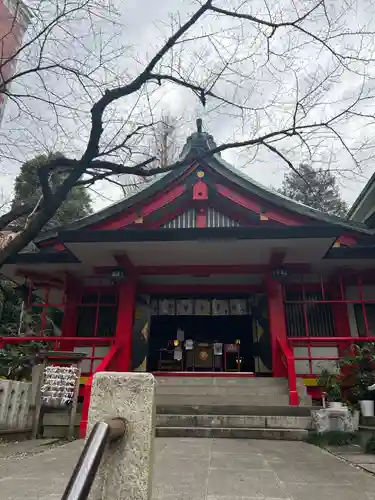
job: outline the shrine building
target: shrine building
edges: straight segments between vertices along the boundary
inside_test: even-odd
[[[373,179],[355,203],[348,219],[332,216],[291,200],[259,184],[223,160],[219,154],[208,155],[207,151],[216,145],[212,137],[199,129],[188,138],[180,156],[186,166],[169,172],[133,196],[69,225],[41,235],[35,242],[35,251],[25,251],[7,261],[2,270],[6,277],[28,288],[29,306],[35,296],[42,300],[40,331],[33,335],[16,338],[2,337],[1,343],[47,339],[56,350],[86,352],[82,382],[90,387],[92,375],[97,371],[146,371],[165,376],[198,376],[256,377],[261,376],[284,377],[289,380],[290,405],[298,404],[295,387],[296,377],[301,377],[312,395],[316,389],[315,379],[323,368],[330,368],[354,339],[375,339],[375,276]],[[51,336],[45,318],[49,307],[60,309],[63,319],[58,336]]]

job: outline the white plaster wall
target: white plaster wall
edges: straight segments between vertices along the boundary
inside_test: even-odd
[[[338,350],[337,346],[315,346],[310,348],[311,357],[338,357]],[[323,369],[327,369],[331,371],[336,371],[335,360],[312,360],[312,374],[319,374]],[[297,375],[308,374],[310,373],[309,365],[309,361],[307,360],[295,360],[295,369]],[[294,357],[308,357],[309,353],[307,346],[295,346],[293,349]]]
[[[94,356],[99,357],[103,357],[110,351],[110,346],[98,346],[94,348]],[[89,356],[92,356],[92,347],[88,346],[75,346],[74,352],[85,353]],[[89,373],[91,365],[91,359],[84,359],[81,365],[81,373]],[[94,360],[93,365],[93,371],[95,371],[98,367],[102,361],[102,359],[97,359],[99,360]]]
[[[295,366],[296,374],[308,374],[309,372],[309,365],[308,360],[295,360]],[[293,353],[295,357],[307,357],[308,355],[308,350],[307,346],[298,346],[293,348]]]

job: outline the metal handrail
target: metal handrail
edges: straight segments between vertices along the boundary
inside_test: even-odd
[[[118,417],[110,420],[96,423],[91,432],[62,497],[62,500],[86,500],[89,494],[105,450],[108,444],[118,439],[126,436],[127,427],[124,419]]]

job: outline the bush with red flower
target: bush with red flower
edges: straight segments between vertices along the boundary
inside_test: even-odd
[[[369,391],[368,387],[375,383],[375,342],[365,342],[367,343],[355,344],[350,347],[343,358],[338,361],[338,366],[340,369],[340,384],[343,400],[355,406],[359,400],[374,399],[375,392]]]

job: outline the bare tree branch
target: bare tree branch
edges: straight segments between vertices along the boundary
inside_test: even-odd
[[[375,95],[372,91],[374,76],[370,63],[375,60],[375,25],[364,7],[362,24],[351,22],[352,6],[343,0],[337,0],[334,10],[323,0],[294,0],[291,5],[281,0],[260,3],[231,0],[221,7],[220,0],[202,0],[192,14],[179,7],[160,28],[161,35],[154,40],[158,47],[151,56],[119,41],[120,31],[124,29],[113,6],[97,0],[60,0],[52,2],[34,4],[34,18],[24,43],[19,42],[12,52],[3,50],[0,60],[1,97],[8,99],[12,110],[7,126],[0,130],[0,156],[8,159],[17,156],[23,162],[30,142],[40,151],[56,144],[64,146],[64,157],[52,158],[38,173],[43,196],[39,207],[14,207],[0,218],[0,230],[25,213],[32,214],[25,229],[0,251],[0,267],[8,257],[22,250],[41,230],[75,186],[93,186],[104,179],[122,189],[118,176],[125,176],[129,184],[185,166],[191,159],[168,160],[158,151],[150,151],[150,141],[170,100],[185,102],[192,115],[197,114],[196,103],[203,107],[205,116],[213,120],[234,120],[233,135],[214,148],[199,155],[201,159],[233,149],[242,150],[252,162],[265,150],[274,154],[276,159],[294,171],[301,155],[307,155],[315,162],[335,148],[350,164],[343,165],[342,171],[349,172],[351,164],[361,174],[361,160],[369,161],[373,155],[370,138],[375,137]],[[64,173],[64,182],[56,188],[52,188],[51,175]],[[1,43],[13,34],[18,25],[16,20],[10,24]],[[354,138],[344,132],[346,126],[353,124],[358,137]],[[86,22],[87,32],[83,33],[76,27]],[[107,22],[110,27],[104,36],[101,30]],[[24,126],[20,134],[17,126],[22,120]]]
[[[259,25],[261,25],[272,28],[272,35],[277,28],[288,27],[295,27],[301,23],[305,20],[317,9],[324,4],[324,0],[319,0],[312,8],[303,15],[299,17],[293,21],[276,23],[259,18],[249,14],[241,13],[237,11],[233,11],[217,7],[212,5],[209,9],[214,12],[230,17],[247,20]]]
[[[92,160],[99,152],[99,144],[101,135],[103,131],[102,119],[105,109],[114,101],[129,95],[138,91],[147,81],[151,79],[151,73],[157,64],[168,51],[199,19],[203,14],[207,12],[211,5],[212,0],[207,0],[191,17],[175,34],[171,36],[146,67],[132,82],[125,86],[106,91],[104,95],[93,106],[91,112],[91,131],[86,150],[82,157],[83,162]]]
[[[270,144],[266,142],[262,142],[263,145],[271,151],[277,155],[287,164],[289,168],[297,174],[303,180],[308,184],[308,182],[300,173],[294,166],[292,162],[281,152],[275,147]]]
[[[29,205],[25,204],[16,204],[8,211],[0,216],[0,232],[8,227],[7,226],[21,217],[30,213],[33,207]]]

